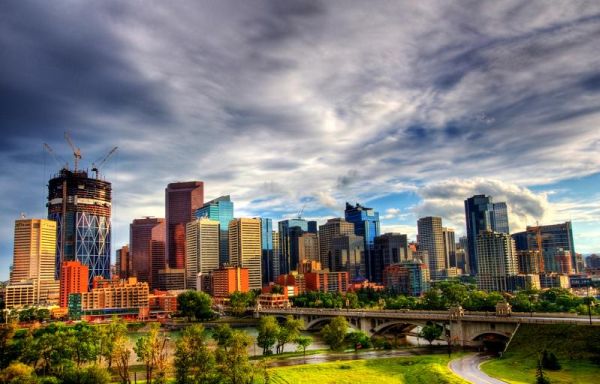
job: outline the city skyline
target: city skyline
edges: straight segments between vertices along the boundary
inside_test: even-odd
[[[600,251],[600,129],[600,74],[598,67],[600,4],[577,2],[528,2],[478,3],[474,6],[433,2],[406,5],[390,3],[290,2],[149,3],[95,2],[45,4],[25,2],[6,3],[0,17],[0,47],[4,53],[0,73],[0,95],[2,211],[0,233],[0,280],[7,280],[13,252],[14,221],[25,211],[28,218],[47,218],[47,183],[60,166],[41,146],[46,141],[64,161],[73,158],[62,133],[69,131],[83,158],[80,164],[87,169],[116,145],[120,148],[100,170],[113,189],[111,258],[129,239],[129,223],[145,216],[165,217],[164,190],[170,182],[203,180],[205,202],[228,194],[235,203],[236,217],[266,217],[277,221],[293,218],[303,209],[303,218],[324,224],[327,218],[343,217],[345,201],[363,204],[380,212],[381,233],[395,231],[415,239],[419,217],[442,216],[444,227],[455,228],[457,239],[465,234],[464,199],[482,193],[508,205],[510,232],[524,231],[527,225],[573,222],[575,249],[584,254]]]

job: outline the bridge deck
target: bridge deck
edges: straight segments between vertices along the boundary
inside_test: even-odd
[[[350,310],[328,309],[306,308],[290,308],[286,309],[270,308],[263,308],[256,312],[260,314],[287,315],[307,315],[327,317],[330,316],[335,316],[408,320],[458,321],[459,319],[455,318],[450,319],[450,312],[442,311],[390,310]],[[462,321],[477,322],[511,323],[534,324],[576,324],[581,325],[590,324],[590,319],[586,316],[580,316],[572,314],[530,313],[514,313],[509,316],[501,316],[497,315],[493,312],[466,312],[460,319]],[[600,326],[600,319],[598,316],[594,316],[591,321],[592,325]]]

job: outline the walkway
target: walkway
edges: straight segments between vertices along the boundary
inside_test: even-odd
[[[450,361],[449,367],[454,373],[465,380],[475,384],[505,384],[505,382],[491,377],[480,370],[480,365],[486,360],[490,358],[490,355],[480,354],[470,354],[461,358]]]

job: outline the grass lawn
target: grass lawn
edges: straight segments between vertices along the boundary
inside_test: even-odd
[[[441,355],[433,355],[429,356],[406,357],[351,361],[344,361],[327,363],[275,368],[270,369],[271,375],[271,383],[308,384],[330,384],[334,383],[339,384],[389,384],[413,383],[432,384],[440,383],[455,384],[463,384],[467,382],[456,376],[447,368],[448,358]]]
[[[553,384],[572,383],[593,383],[600,382],[600,365],[594,364],[590,360],[597,352],[600,341],[600,327],[593,327],[569,325],[521,325],[503,357],[484,363],[480,368],[489,375],[510,383],[518,384],[535,383],[538,354],[544,349],[556,355],[563,369],[557,371],[544,370],[544,374],[550,379]]]
[[[514,358],[500,359],[484,363],[480,368],[487,374],[512,384],[530,384],[535,383],[536,376],[536,364],[534,359],[523,360],[518,358]],[[549,378],[552,384],[572,383],[583,384],[595,383],[600,382],[600,366],[591,363],[586,361],[574,360],[575,361],[563,362],[561,363],[563,367],[560,371],[550,371],[544,370],[544,375]]]

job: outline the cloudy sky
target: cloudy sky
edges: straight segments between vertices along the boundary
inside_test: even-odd
[[[482,192],[509,204],[511,231],[523,230],[528,225],[573,220],[577,252],[600,252],[600,3],[596,1],[368,1],[52,1],[11,0],[0,3],[0,184],[0,279],[7,279],[12,256],[14,220],[24,211],[29,217],[45,217],[46,182],[60,165],[41,146],[47,142],[64,161],[73,161],[63,135],[66,130],[82,150],[84,167],[105,155],[114,145],[120,148],[104,167],[104,176],[114,184],[113,251],[128,241],[128,223],[134,218],[149,215],[164,217],[164,188],[169,181],[204,180],[206,199],[230,193],[238,216],[292,217],[304,206],[304,217],[322,220],[342,214],[345,200],[377,208],[382,217],[382,229],[415,235],[417,217],[437,214],[460,234],[465,233],[463,199]]]

